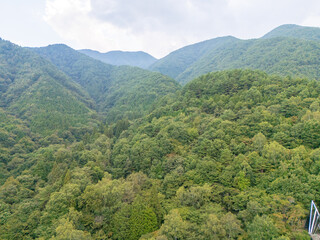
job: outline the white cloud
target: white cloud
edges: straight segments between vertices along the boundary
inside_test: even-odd
[[[119,49],[124,50],[144,50],[158,57],[162,56],[178,48],[188,44],[219,36],[232,35],[242,38],[259,37],[276,26],[286,23],[317,25],[316,21],[319,19],[320,2],[316,0],[307,0],[303,1],[297,0],[233,0],[47,0],[45,17],[44,18],[62,38],[66,39],[66,43],[75,48],[89,48],[104,51]]]
[[[69,42],[71,42],[73,46],[78,47],[89,45],[94,45],[98,48],[101,48],[104,40],[107,40],[107,35],[103,33],[103,30],[100,22],[95,20],[95,19],[88,16],[91,10],[91,4],[90,0],[54,0],[52,1],[47,1],[45,12],[44,20],[51,25],[58,34]],[[107,23],[102,24],[106,25]]]
[[[320,14],[314,14],[316,15],[311,15],[306,18],[302,23],[304,26],[311,26],[320,27]]]

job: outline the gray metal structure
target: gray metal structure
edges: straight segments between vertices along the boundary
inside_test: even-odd
[[[310,235],[314,234],[318,230],[319,226],[320,215],[318,210],[313,200],[311,202],[310,211],[309,224],[308,228],[308,232]]]

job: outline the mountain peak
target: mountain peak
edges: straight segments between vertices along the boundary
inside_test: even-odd
[[[309,27],[292,24],[284,24],[274,29],[262,37],[263,38],[284,37],[290,37],[303,39],[308,40],[320,40],[320,28],[316,27]]]

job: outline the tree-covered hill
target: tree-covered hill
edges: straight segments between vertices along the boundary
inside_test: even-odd
[[[320,92],[319,71],[320,42],[308,39],[299,26],[283,26],[261,39],[242,40],[231,37],[218,38],[180,49],[161,60],[153,66],[186,84],[183,88],[174,80],[161,74],[129,66],[113,66],[91,58],[64,45],[53,45],[43,48],[25,49],[0,39],[0,239],[100,240],[205,240],[209,239],[288,240],[310,240],[305,228],[311,199],[320,205]],[[220,71],[235,68],[252,68]]]
[[[9,114],[2,108],[0,108],[0,185],[3,185],[6,180],[10,175],[10,171],[17,167],[19,164],[18,158],[14,160],[16,161],[11,161],[14,159],[13,154],[14,151],[18,151],[17,152],[26,150],[28,148],[24,144],[29,142],[30,138],[34,137],[27,125],[24,121],[20,120]],[[24,146],[27,148],[23,149],[23,147]]]
[[[286,24],[278,27],[274,29],[262,37],[263,38],[286,37],[289,37],[302,39],[309,40],[313,40],[317,41],[320,40],[320,28],[316,27],[308,27],[291,24]]]
[[[160,72],[173,78],[177,78],[177,76],[183,72],[189,67],[200,59],[204,55],[209,51],[238,41],[238,39],[231,37],[220,37],[222,38],[217,38],[205,41],[184,47],[173,52],[163,58],[158,60],[154,64],[149,67],[150,70]]]
[[[222,70],[243,68],[241,69],[259,69],[271,74],[276,74],[284,76],[291,75],[289,76],[303,77],[303,76],[314,79],[320,79],[320,60],[318,57],[320,53],[320,42],[292,38],[278,37],[278,38],[247,40],[239,40],[238,42],[221,47],[209,52],[182,73],[175,78],[179,81],[184,84],[196,77],[205,73]]]
[[[155,62],[158,60],[149,54],[141,51],[136,52],[120,51],[112,51],[104,53],[88,49],[79,50],[79,53],[80,52],[87,55],[88,56],[101,61],[105,62],[105,63],[118,66],[123,65],[134,66],[146,69]]]
[[[230,37],[222,38],[217,38],[182,48],[159,60],[150,67],[151,70],[157,71],[175,78],[180,83],[185,84],[194,78],[206,73],[214,71],[240,68],[257,69],[265,71],[272,74],[278,74],[284,76],[288,75],[301,77],[302,76],[318,79],[320,78],[320,74],[318,70],[320,66],[320,61],[318,57],[320,45],[320,28],[313,28],[294,25],[283,25],[270,32],[260,39],[242,40]]]
[[[259,71],[243,70],[234,70],[206,74],[192,81],[174,95],[167,95],[156,103],[154,110],[144,117],[133,121],[122,120],[112,125],[102,125],[90,134],[85,134],[82,141],[73,143],[57,137],[37,142],[33,145],[27,141],[27,146],[33,146],[28,152],[20,153],[16,150],[16,158],[6,169],[6,181],[0,188],[0,239],[133,239],[155,240],[170,239],[253,239],[310,239],[304,228],[311,199],[315,199],[318,205],[320,197],[319,183],[320,149],[320,83],[313,80],[274,76]],[[17,164],[17,171],[12,171],[11,164]]]
[[[104,113],[109,121],[121,119],[126,117],[130,119],[136,118],[142,116],[152,105],[154,101],[167,94],[173,93],[180,88],[179,84],[174,80],[159,73],[152,72],[135,67],[125,66],[113,66],[91,58],[65,45],[52,45],[42,48],[35,48],[32,50],[48,59],[60,69],[72,78],[76,82],[80,84],[90,95],[95,100],[98,111]]]
[[[95,113],[91,109],[93,102],[87,93],[78,85],[48,61],[29,50],[17,46],[7,41],[0,40],[0,104],[5,110],[18,117],[27,121],[32,131],[43,134],[48,134],[58,130],[65,130],[71,126],[88,125]]]

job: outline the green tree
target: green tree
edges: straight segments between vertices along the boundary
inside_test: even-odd
[[[79,230],[75,229],[74,225],[68,220],[70,219],[63,219],[59,221],[61,222],[60,223],[56,229],[56,236],[52,237],[51,240],[90,240],[92,239],[89,233]]]
[[[248,228],[248,235],[250,239],[257,240],[268,240],[273,239],[279,236],[278,231],[272,220],[267,216],[265,215],[261,216],[257,215],[249,225]]]
[[[162,235],[166,236],[168,240],[178,240],[187,239],[188,233],[187,234],[188,224],[181,217],[178,210],[174,209],[166,216],[163,224],[160,229],[159,234]]]

